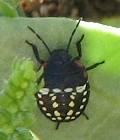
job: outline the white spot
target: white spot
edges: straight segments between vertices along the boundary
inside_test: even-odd
[[[52,106],[54,107],[52,108],[57,108],[58,107],[58,103],[56,102],[54,102]]]
[[[76,95],[77,93],[76,92],[72,92],[72,95]]]
[[[50,99],[53,101],[58,97],[54,96]]]
[[[46,111],[47,110],[46,107],[42,107],[42,110]]]
[[[75,119],[74,115],[72,118],[71,116],[71,119]]]
[[[65,104],[66,103],[61,104],[64,106]]]
[[[64,97],[64,94],[62,94],[62,97]]]
[[[67,88],[63,90],[66,92],[72,92],[73,90],[73,88]]]
[[[58,88],[54,88],[53,91],[54,93],[58,93],[62,92],[62,90]]]
[[[86,86],[86,83],[85,85],[76,87],[76,91],[79,93],[81,93],[85,90]]]
[[[75,98],[75,96],[74,95],[70,95],[70,98],[74,100]]]
[[[40,104],[43,105],[43,101],[39,101]]]
[[[46,113],[46,116],[53,116],[49,113]]]
[[[52,120],[56,120],[56,118],[52,118]]]
[[[69,114],[69,116],[73,114],[73,110],[69,110],[67,114],[68,116]]]
[[[86,90],[83,94],[83,96],[87,95],[87,91]]]
[[[56,110],[55,112],[54,110],[54,115],[56,116],[60,116],[60,113]]]
[[[47,95],[49,93],[49,89],[47,88],[43,88],[38,91],[43,95]]]
[[[86,98],[83,98],[82,102],[84,103],[86,100]]]
[[[42,98],[42,95],[40,94],[38,94],[38,98]]]
[[[74,106],[74,102],[72,100],[69,104],[70,107],[73,107]]]
[[[51,97],[55,95],[56,94],[52,93],[48,95]]]
[[[61,117],[57,117],[57,120],[62,120],[62,118]]]
[[[79,111],[75,113],[75,115],[79,115],[81,113]]]
[[[42,88],[38,91],[41,92],[45,92],[43,91],[49,92],[49,88]]]
[[[64,119],[67,120],[71,119],[70,118],[70,116],[68,116]]]
[[[80,109],[83,109],[84,105],[82,105],[81,104]]]

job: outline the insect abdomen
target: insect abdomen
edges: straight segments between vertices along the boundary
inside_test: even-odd
[[[42,88],[39,92],[38,91],[35,95],[37,99],[37,102],[38,106],[44,115],[48,118],[53,121],[56,121],[65,122],[74,120],[80,116],[84,111],[89,99],[89,95],[90,93],[89,88],[89,84],[87,81],[87,83],[81,86],[77,86],[76,88],[70,88],[70,87],[63,90],[59,89],[60,88],[55,88],[51,90],[45,87],[46,88]]]

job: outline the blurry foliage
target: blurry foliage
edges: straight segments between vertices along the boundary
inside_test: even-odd
[[[106,17],[120,16],[120,1],[118,0],[111,0],[113,1],[107,0],[92,0],[94,1],[88,0],[31,0],[33,1],[27,0],[22,0],[20,4],[22,8],[28,17],[63,17],[67,17],[77,19],[75,18],[83,17],[84,20],[87,20],[98,21]]]

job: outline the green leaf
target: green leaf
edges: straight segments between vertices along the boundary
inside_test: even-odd
[[[8,138],[8,137],[4,132],[0,131],[0,139],[3,140],[7,140]]]
[[[0,1],[0,16],[13,17],[17,17],[18,16],[17,11],[13,8],[7,3],[1,0]]]
[[[83,33],[85,36],[81,44],[82,46],[82,56],[81,60],[83,64],[87,67],[97,62],[105,61],[106,62],[95,69],[88,72],[90,85],[91,85],[91,94],[89,103],[85,111],[89,117],[88,121],[82,116],[76,120],[71,122],[66,123],[62,123],[57,131],[55,129],[56,124],[45,118],[45,116],[40,113],[39,109],[36,110],[36,124],[32,130],[33,132],[38,134],[43,140],[47,140],[50,138],[53,140],[61,140],[61,138],[66,140],[73,139],[92,140],[93,138],[99,140],[103,139],[106,140],[111,139],[119,140],[120,120],[120,113],[119,109],[120,105],[120,93],[119,95],[120,87],[120,68],[119,61],[120,51],[119,47],[120,41],[120,29],[113,27],[99,24],[95,23],[86,22],[82,21],[72,41],[70,48],[70,53],[74,58],[77,54],[76,48],[75,44],[80,38]],[[29,18],[1,18],[0,27],[1,39],[0,37],[1,47],[0,45],[1,57],[0,62],[1,66],[0,69],[1,75],[0,84],[11,73],[10,68],[13,60],[16,55],[19,59],[24,57],[33,59],[37,69],[39,66],[34,57],[31,47],[25,43],[25,39],[26,40],[30,41],[37,45],[39,50],[40,56],[43,60],[48,60],[50,56],[44,45],[39,40],[27,27],[28,26],[32,27],[44,40],[51,50],[59,48],[66,48],[70,37],[72,32],[76,25],[76,21],[70,19],[64,18],[37,18],[33,19]],[[25,82],[22,87],[26,87]],[[2,83],[1,88],[2,90]]]

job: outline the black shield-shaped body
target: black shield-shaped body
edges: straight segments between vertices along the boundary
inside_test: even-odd
[[[60,49],[62,50],[54,50],[49,61],[44,63],[40,68],[43,67],[44,69],[44,73],[38,80],[38,85],[43,77],[45,82],[45,87],[39,90],[35,95],[37,99],[37,102],[38,106],[44,115],[48,118],[53,121],[60,122],[66,122],[74,120],[80,116],[84,111],[88,102],[90,93],[88,79],[87,73],[85,68],[81,63],[79,60],[75,59],[71,60],[71,56],[64,50]]]

